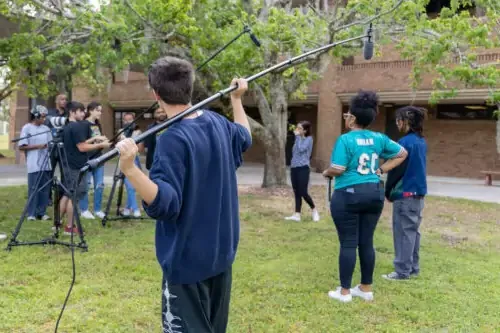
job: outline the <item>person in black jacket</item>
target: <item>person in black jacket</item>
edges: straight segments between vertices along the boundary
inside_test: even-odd
[[[422,213],[424,206],[424,198],[427,193],[426,170],[426,163],[427,145],[422,133],[425,114],[423,109],[412,106],[407,106],[396,110],[396,122],[399,130],[406,134],[397,142],[408,151],[408,158],[401,164],[389,172],[387,178],[385,186],[385,197],[393,203],[393,232],[395,256],[394,263],[395,271],[382,276],[389,280],[405,280],[412,276],[417,276],[420,271],[419,263],[420,233],[419,228],[422,221]]]
[[[147,149],[146,162],[146,170],[150,170],[152,164],[154,159],[154,154],[156,146],[156,138],[164,131],[161,131],[154,136],[152,135],[145,139],[145,148]],[[167,116],[165,112],[162,108],[157,108],[154,113],[155,122],[148,126],[148,130],[153,127],[166,120]]]

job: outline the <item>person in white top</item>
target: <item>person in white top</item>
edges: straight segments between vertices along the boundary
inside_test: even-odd
[[[26,156],[26,163],[28,175],[28,198],[30,198],[27,209],[27,220],[34,220],[38,218],[42,220],[48,220],[51,218],[46,214],[46,210],[49,203],[49,197],[51,189],[51,184],[48,184],[51,176],[51,166],[48,145],[52,138],[51,130],[44,123],[48,111],[43,105],[36,105],[30,112],[31,121],[23,126],[21,133],[21,139],[18,143],[19,149],[25,152]]]

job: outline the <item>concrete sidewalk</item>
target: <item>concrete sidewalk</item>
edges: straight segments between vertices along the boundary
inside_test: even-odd
[[[428,176],[428,191],[430,195],[447,197],[460,198],[500,204],[500,182],[494,182],[493,186],[484,186],[484,181],[479,179],[471,179],[440,177],[436,177]],[[25,185],[27,181],[25,166],[13,165],[0,165],[0,186],[6,186]],[[247,163],[237,171],[238,181],[239,185],[253,185],[257,186],[261,185],[263,174],[263,165],[259,164]],[[114,163],[105,165],[105,185],[111,186],[113,179],[113,173],[116,165]],[[311,173],[311,185],[326,185],[326,180],[318,173]]]

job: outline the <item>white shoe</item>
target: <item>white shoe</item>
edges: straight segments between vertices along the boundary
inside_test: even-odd
[[[296,213],[294,215],[287,217],[285,217],[285,220],[289,220],[299,222],[301,221],[301,217],[300,214]]]
[[[124,210],[123,208],[122,215],[125,216],[130,216],[130,210],[126,208]]]
[[[141,217],[141,213],[140,210],[136,210],[133,212],[133,216],[136,217]]]
[[[36,219],[36,217],[34,216],[28,216],[27,219],[29,221],[35,221]]]
[[[341,292],[341,287],[338,287],[337,290],[328,292],[328,296],[333,299],[337,300],[344,303],[351,302],[352,300],[352,295],[350,294],[346,295],[342,295]]]
[[[81,213],[81,217],[85,218],[86,219],[95,219],[95,218],[89,210],[87,210]]]
[[[318,222],[320,219],[319,213],[318,213],[317,209],[314,209],[312,213],[312,218],[314,222]]]
[[[104,212],[100,211],[96,212],[95,211],[95,215],[99,218],[102,219],[106,216]]]
[[[355,287],[350,289],[350,291],[353,297],[359,297],[365,300],[366,301],[373,301],[374,298],[373,293],[374,292],[364,292],[359,288],[359,284]]]
[[[7,239],[7,235],[2,233],[0,233],[0,241]]]
[[[41,220],[45,221],[50,220],[50,216],[49,216],[46,214],[42,216],[41,219]]]

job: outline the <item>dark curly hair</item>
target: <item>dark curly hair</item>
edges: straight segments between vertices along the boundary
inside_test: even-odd
[[[350,104],[350,113],[356,117],[356,123],[360,126],[364,128],[368,127],[374,120],[378,112],[377,113],[378,108],[377,108],[379,100],[377,94],[373,91],[368,91],[360,90],[356,96],[352,97]]]
[[[409,127],[409,132],[412,132],[420,136],[423,136],[423,122],[425,119],[427,111],[423,108],[412,106],[406,106],[396,110],[396,120],[406,121]]]

